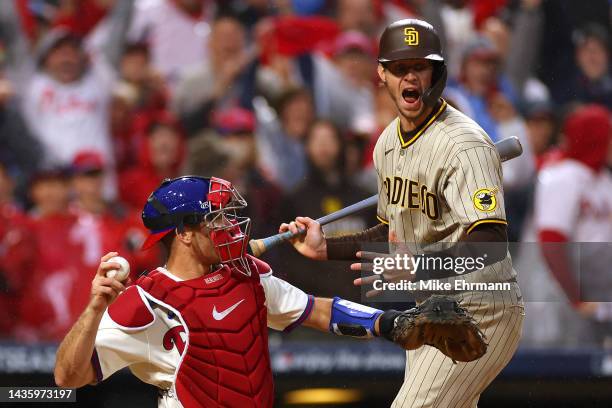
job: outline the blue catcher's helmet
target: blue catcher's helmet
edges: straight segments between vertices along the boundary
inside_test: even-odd
[[[181,231],[184,225],[196,225],[205,222],[211,231],[210,236],[222,262],[230,262],[242,259],[245,253],[250,223],[250,219],[238,216],[238,211],[246,207],[246,202],[228,181],[214,177],[208,178],[196,176],[184,176],[173,179],[165,180],[149,197],[142,212],[142,221],[151,233],[142,246],[143,250],[149,248],[175,229]]]

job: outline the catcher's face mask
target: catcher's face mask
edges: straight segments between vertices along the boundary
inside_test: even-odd
[[[142,212],[143,223],[152,232],[143,245],[143,249],[147,249],[175,229],[181,231],[185,225],[198,225],[203,223],[210,230],[210,238],[222,263],[237,269],[241,272],[250,275],[250,271],[245,258],[250,228],[250,218],[239,216],[239,211],[245,208],[247,203],[230,182],[217,178],[206,178],[195,176],[184,176],[174,179],[164,181],[150,196]]]

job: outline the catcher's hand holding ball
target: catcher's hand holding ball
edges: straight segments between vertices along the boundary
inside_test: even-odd
[[[122,276],[124,272],[122,270],[127,264],[126,275],[129,274],[129,265],[125,259],[118,256],[118,252],[110,252],[102,257],[95,276],[92,282],[91,291],[91,297],[89,306],[97,310],[105,310],[116,298],[116,297],[126,289],[124,285],[118,278]],[[119,258],[126,262],[123,266],[121,262],[113,261],[113,258]],[[109,277],[109,272],[114,272],[112,275],[116,277]]]

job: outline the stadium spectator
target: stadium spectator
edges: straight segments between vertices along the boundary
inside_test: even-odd
[[[154,190],[164,179],[176,177],[183,163],[185,152],[184,138],[175,117],[167,112],[159,112],[145,128],[143,140],[139,144],[140,155],[137,162],[130,168],[120,173],[120,184],[119,188],[121,201],[134,209],[143,207],[150,192]]]
[[[24,202],[28,181],[32,174],[37,170],[42,149],[39,143],[32,135],[19,108],[17,98],[15,94],[16,90],[12,82],[5,75],[5,57],[0,43],[0,160],[6,168],[16,185],[18,198]]]
[[[375,120],[373,110],[375,85],[376,57],[371,39],[360,32],[354,31],[348,31],[339,35],[335,41],[332,56],[333,62],[340,75],[347,79],[349,87],[353,90],[352,105],[355,109],[348,127],[356,134],[367,135],[374,130]]]
[[[329,119],[343,129],[349,129],[360,133],[373,124],[372,117],[373,99],[371,89],[363,89],[363,84],[357,87],[351,79],[355,77],[354,72],[347,76],[335,62],[346,61],[342,59],[335,60],[328,55],[340,51],[339,56],[349,50],[367,54],[371,51],[371,46],[364,36],[353,33],[342,33],[334,21],[323,17],[297,18],[292,16],[276,19],[272,28],[258,39],[262,50],[261,65],[257,67],[257,85],[270,100],[292,88],[303,87],[311,92],[318,117]]]
[[[32,264],[37,256],[31,241],[31,237],[27,218],[16,202],[13,193],[15,183],[11,178],[4,164],[0,161],[0,310],[0,337],[10,337],[18,317],[15,312],[18,306],[22,289],[32,268]]]
[[[610,44],[609,35],[605,28],[594,24],[591,24],[576,32],[574,41],[576,48],[575,58],[579,71],[576,75],[571,85],[566,88],[567,92],[565,99],[559,102],[577,101],[584,103],[594,103],[601,104],[605,106],[612,106],[612,76],[610,70]]]
[[[246,49],[246,42],[245,31],[240,22],[232,17],[221,17],[212,24],[212,28],[208,43],[209,51],[208,58],[198,61],[198,65],[188,70],[181,77],[174,98],[174,109],[180,116],[188,134],[192,135],[206,127],[210,126],[210,115],[213,110],[226,108],[239,105],[247,108],[251,107],[253,83],[253,68],[248,69],[252,59]]]
[[[384,129],[397,115],[395,106],[392,99],[389,98],[388,91],[383,87],[378,87],[375,92],[374,98],[375,104],[374,117],[375,115],[375,130],[370,134],[368,143],[364,148],[362,153],[361,166],[362,170],[355,177],[355,182],[363,189],[373,194],[377,192],[377,180],[378,176],[373,165],[373,156],[374,148],[380,134]]]
[[[226,171],[227,171],[231,153],[226,151],[219,139],[219,135],[214,130],[210,129],[188,140],[187,144],[188,146],[187,151],[188,153],[183,171],[183,174],[196,175],[203,175],[214,174],[219,175],[220,178],[227,179]]]
[[[295,219],[297,214],[307,213],[314,219],[333,212],[367,197],[368,193],[351,183],[345,172],[344,148],[345,142],[337,127],[332,122],[325,120],[316,120],[309,129],[305,143],[308,161],[308,172],[304,181],[290,194],[284,197],[281,212],[283,220]],[[282,255],[283,269],[291,271],[291,281],[298,285],[321,289],[306,272],[316,267],[311,260],[302,257],[293,252]],[[357,232],[374,225],[376,221],[374,210],[369,210],[343,219],[323,227],[326,235],[330,236]],[[325,291],[351,296],[356,295],[350,289],[350,276],[345,282],[338,278],[342,270],[346,270],[346,265],[336,263],[320,273],[337,277],[329,280],[337,284],[326,285]],[[332,275],[335,271],[339,275]]]
[[[490,98],[488,104],[488,109],[497,126],[499,140],[514,136],[518,137],[523,147],[523,152],[520,157],[503,164],[504,180],[504,186],[506,191],[520,189],[531,183],[535,168],[535,161],[528,138],[526,125],[524,119],[514,107],[510,100],[500,92],[496,92]]]
[[[113,89],[109,112],[109,125],[112,138],[117,171],[120,172],[135,164],[139,154],[139,148],[137,134],[139,127],[145,119],[142,115],[138,116],[137,113],[138,93],[135,87],[125,82],[118,82]]]
[[[123,52],[119,65],[119,73],[122,80],[133,87],[136,93],[136,109],[140,112],[157,111],[166,107],[168,95],[164,81],[160,74],[155,71],[150,62],[149,48],[146,44],[140,43],[133,43],[126,46]]]
[[[515,107],[517,99],[509,80],[501,71],[509,37],[508,29],[500,20],[488,19],[489,35],[495,38],[499,44],[496,46],[488,37],[480,37],[471,42],[465,50],[461,75],[457,84],[446,91],[448,95],[458,107],[476,121],[495,142],[511,136],[517,136],[524,147],[524,153],[518,158],[503,164],[505,190],[512,204],[508,206],[513,227],[521,227],[528,203],[525,197],[525,191],[531,184],[535,166],[535,159],[531,152],[525,123]],[[510,231],[510,239],[516,241],[520,235],[520,231]]]
[[[31,182],[30,190],[33,206],[30,212],[32,220],[30,231],[36,253],[32,268],[27,275],[18,310],[19,317],[15,331],[17,338],[22,341],[44,341],[59,340],[77,317],[71,309],[73,286],[78,283],[79,277],[83,272],[83,244],[72,234],[78,218],[68,210],[69,196],[69,183],[67,172],[61,169],[53,169],[38,173]]]
[[[258,98],[254,105],[258,124],[257,137],[259,161],[265,173],[270,175],[284,191],[289,191],[302,181],[306,172],[306,161],[303,143],[307,130],[315,116],[313,103],[311,95],[306,89],[297,88],[286,91],[278,100],[276,110],[272,109],[263,98]]]
[[[106,15],[109,11],[114,6],[113,1],[95,1],[88,0],[79,2],[69,1],[61,1],[57,2],[57,7],[53,13],[52,26],[57,27],[63,27],[67,28],[72,32],[81,37],[87,36]]]
[[[101,59],[94,61],[89,60],[79,38],[64,29],[53,29],[42,39],[38,49],[38,71],[33,76],[25,95],[24,105],[25,115],[29,125],[45,150],[41,161],[48,165],[69,166],[76,153],[82,150],[96,150],[103,156],[109,168],[108,177],[105,181],[105,195],[111,198],[116,192],[113,167],[113,151],[108,122],[108,108],[113,79],[105,62]]]
[[[377,24],[378,24],[376,11],[373,2],[369,0],[340,0],[337,2],[336,17],[339,26],[342,31],[346,31],[353,30],[360,31],[367,35],[372,37],[376,35]]]
[[[443,47],[450,77],[455,78],[460,75],[462,56],[462,52],[467,46],[477,35],[476,29],[474,25],[474,17],[472,9],[468,6],[469,0],[443,0],[440,10],[441,18],[445,34],[445,47]]]
[[[257,163],[257,144],[254,133],[256,121],[253,113],[244,109],[234,108],[223,111],[217,111],[213,118],[213,124],[215,129],[220,136],[221,149],[228,154],[228,164],[226,169],[222,172],[250,204],[244,211],[245,216],[262,221],[252,225],[252,236],[267,236],[275,233],[274,221],[278,218],[278,209],[281,193],[280,189],[263,174]]]
[[[222,0],[217,0],[216,5],[217,9],[216,14],[217,16],[228,15],[234,16],[249,32],[255,30],[258,23],[270,16],[273,12],[270,2],[266,0],[226,1]],[[303,3],[307,7],[311,8],[313,4],[321,0],[307,0]]]
[[[507,233],[509,242],[518,242],[522,234],[522,227],[529,210],[530,201],[529,194],[533,187],[533,179],[536,168],[536,159],[532,152],[526,124],[524,120],[511,103],[501,92],[497,92],[490,98],[489,108],[492,118],[496,120],[499,140],[517,136],[523,147],[523,152],[518,158],[502,163],[504,192],[504,196],[507,207],[506,212],[508,223]]]
[[[523,98],[527,98],[531,87],[536,86],[547,88],[534,76],[540,50],[543,24],[542,0],[521,0],[517,10],[512,14],[510,27],[501,18],[491,19],[497,23],[493,25],[489,24],[484,29],[488,28],[490,38],[494,36],[496,30],[499,34],[498,38],[503,38],[504,56],[504,71],[515,89]],[[509,35],[504,36],[505,29],[510,30]],[[539,85],[533,85],[534,81]]]
[[[310,127],[305,142],[305,146],[308,162],[308,172],[305,179],[289,197],[290,204],[288,206],[294,213],[285,219],[295,218],[295,214],[309,213],[315,218],[331,213],[367,197],[368,194],[351,183],[345,172],[345,141],[339,130],[332,122],[325,120],[317,120]],[[327,236],[331,236],[362,231],[368,224],[363,215],[359,215],[343,218],[342,220],[324,227]],[[305,201],[303,197],[309,197]]]
[[[140,0],[135,3],[131,25],[128,32],[128,41],[145,43],[150,46],[152,65],[162,74],[173,91],[181,74],[182,69],[191,65],[198,64],[207,59],[207,49],[206,44],[210,31],[209,21],[212,13],[208,8],[212,3],[204,0],[150,0],[144,1]]]
[[[103,254],[113,249],[120,250],[123,255],[130,263],[134,277],[144,270],[155,267],[159,260],[159,251],[140,252],[141,246],[147,236],[147,232],[142,226],[139,212],[125,207],[119,203],[106,201],[101,193],[101,187],[105,169],[102,157],[96,152],[83,151],[76,155],[71,168],[72,181],[71,185],[74,196],[71,206],[71,211],[78,216],[78,223],[74,230],[74,235],[79,237],[84,244],[84,262],[87,267],[95,266]],[[87,286],[79,293],[87,294]],[[83,298],[81,304],[86,304],[87,299]]]
[[[500,77],[500,68],[501,56],[493,43],[485,37],[478,37],[467,46],[463,53],[463,58],[460,76],[455,84],[447,88],[446,94],[457,104],[458,108],[474,120],[484,129],[494,142],[498,141],[500,138],[497,121],[492,116],[488,106],[493,96],[499,98],[500,94],[514,105],[516,101],[516,96],[509,82],[504,77]]]
[[[552,161],[559,157],[559,149],[556,147],[558,126],[555,111],[550,101],[544,101],[540,102],[535,102],[527,105],[525,112],[525,116],[530,147],[535,157],[536,163],[536,170],[540,170],[544,164]]]
[[[31,56],[28,34],[23,25],[20,16],[20,9],[23,9],[23,3],[13,2],[5,2],[0,9],[0,37],[0,52],[2,55],[4,75],[14,84],[16,88],[21,89],[30,79],[31,75],[34,70],[34,65]]]
[[[593,23],[597,24],[605,28],[609,32],[611,28],[610,11],[610,0],[591,0],[584,2],[569,0],[557,0],[555,1],[541,1],[541,9],[543,16],[541,31],[541,42],[538,48],[538,61],[536,65],[538,77],[542,79],[550,89],[553,100],[561,107],[568,98],[568,92],[572,79],[577,75],[576,62],[576,53],[575,32]],[[532,45],[531,40],[525,44]]]

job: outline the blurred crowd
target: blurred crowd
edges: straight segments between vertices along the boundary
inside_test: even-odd
[[[149,193],[165,178],[186,174],[213,175],[230,180],[247,199],[255,237],[275,233],[280,222],[302,214],[318,218],[377,192],[371,154],[379,133],[396,115],[395,107],[376,77],[377,38],[389,22],[416,16],[432,23],[441,35],[450,76],[444,98],[482,126],[495,142],[509,136],[519,136],[525,151],[521,157],[504,164],[504,185],[511,241],[525,240],[533,214],[535,182],[540,169],[572,157],[601,172],[612,166],[609,146],[612,81],[610,66],[610,1],[602,0],[300,0],[7,0],[0,3],[0,290],[0,334],[22,341],[60,340],[86,303],[92,274],[103,253],[116,249],[130,261],[134,275],[158,265],[162,255],[157,250],[139,251],[146,234],[139,216]],[[325,228],[328,235],[360,231],[376,222],[372,212],[346,218]],[[329,277],[324,288],[303,274],[295,273],[290,280],[320,295],[345,294]],[[581,143],[585,127],[571,125],[586,115],[596,142]],[[612,236],[612,206],[603,213],[604,226]],[[288,269],[308,268],[310,264],[295,258]],[[531,240],[560,239],[535,233]],[[270,260],[286,267],[288,260]]]

